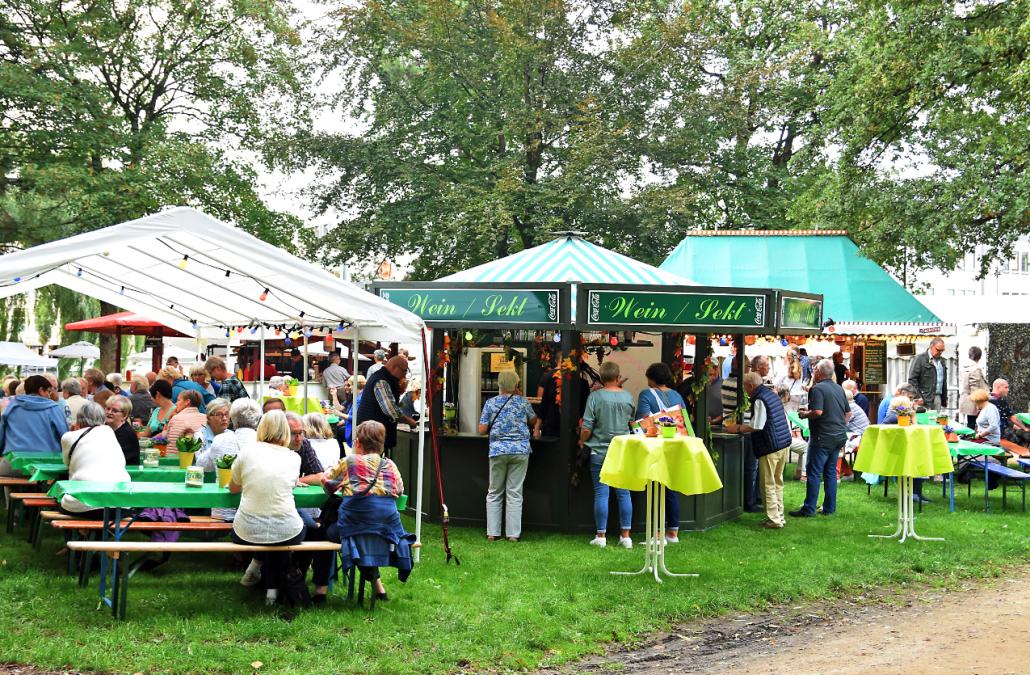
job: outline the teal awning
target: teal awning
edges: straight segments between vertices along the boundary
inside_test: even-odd
[[[545,244],[527,249],[501,259],[480,265],[442,278],[437,281],[466,282],[505,282],[528,283],[567,282],[654,285],[698,285],[688,276],[666,271],[603,248],[574,235],[564,235]]]
[[[940,319],[913,296],[882,268],[861,254],[857,246],[842,232],[821,233],[817,231],[794,232],[730,231],[714,232],[688,234],[660,266],[663,270],[690,278],[703,285],[757,288],[781,288],[819,294],[824,298],[823,316],[841,323],[940,323]]]

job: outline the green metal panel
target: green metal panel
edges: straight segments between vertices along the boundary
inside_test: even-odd
[[[757,235],[686,236],[661,265],[661,269],[690,278],[701,284],[753,288],[782,288],[824,295],[823,316],[839,322],[940,322],[939,318],[909,293],[883,269],[861,254],[856,245],[846,236],[814,235]]]

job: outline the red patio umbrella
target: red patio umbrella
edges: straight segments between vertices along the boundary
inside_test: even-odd
[[[121,358],[121,343],[120,339],[122,335],[140,335],[159,338],[166,337],[190,337],[185,334],[138,314],[126,311],[65,324],[65,330],[74,331],[113,334],[117,335],[116,362],[120,368]],[[159,371],[163,355],[163,345],[159,340],[153,347],[152,368],[155,372]]]

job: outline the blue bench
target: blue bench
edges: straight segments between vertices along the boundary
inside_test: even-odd
[[[1022,510],[1026,512],[1026,482],[1030,479],[1030,475],[1001,464],[979,461],[970,462],[971,467],[985,471],[985,492],[988,488],[989,475],[994,475],[999,478],[1002,484],[1003,494],[1002,506],[1004,511],[1006,507],[1007,488],[1010,481],[1014,482],[1019,485],[1022,495]],[[971,495],[971,481],[968,493]],[[1026,460],[1020,460],[1021,465]]]
[[[1030,459],[1024,458],[1019,458],[1017,461],[1018,464],[1025,469],[1030,470]]]

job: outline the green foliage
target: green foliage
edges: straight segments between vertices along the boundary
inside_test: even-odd
[[[237,455],[228,454],[227,455],[223,455],[216,460],[216,467],[219,469],[231,469],[234,462],[235,462]]]
[[[1027,172],[1030,80],[1030,3],[1013,0],[986,3],[905,2],[888,4],[864,3],[855,24],[841,35],[850,58],[825,95],[827,133],[842,149],[837,171],[798,206],[804,217],[846,223],[871,257],[899,270],[927,267],[950,269],[976,243],[987,247],[987,254],[979,259],[982,274],[1001,256],[1010,258],[1013,241],[1030,230],[1030,179]]]
[[[867,496],[864,484],[843,483],[839,492],[841,508],[833,518],[793,519],[785,530],[771,531],[759,527],[764,514],[749,514],[704,532],[681,533],[681,544],[667,548],[666,563],[673,572],[700,572],[697,579],[667,579],[660,586],[649,576],[616,577],[610,571],[639,569],[644,553],[638,545],[632,552],[612,545],[603,550],[588,546],[589,536],[526,532],[520,543],[486,542],[480,529],[450,527],[451,542],[463,565],[445,564],[438,526],[425,526],[422,560],[404,585],[390,568],[382,571],[390,599],[370,613],[345,600],[346,583],[337,583],[327,609],[302,611],[291,621],[263,604],[263,594],[239,586],[240,571],[227,571],[225,557],[179,554],[157,572],[133,575],[128,594],[128,621],[115,621],[107,608],[97,611],[96,574],[89,588],[79,588],[55,552],[65,545],[60,532],[48,531],[38,552],[25,543],[24,533],[0,534],[0,592],[6,601],[0,604],[0,651],[7,663],[33,664],[36,668],[87,671],[252,672],[261,661],[260,672],[427,672],[540,670],[604,651],[611,642],[634,642],[680,623],[810,601],[865,594],[871,586],[899,589],[913,582],[948,587],[1005,573],[1006,565],[1022,565],[1030,558],[1030,542],[1024,533],[1028,515],[1011,508],[1002,514],[999,494],[992,494],[992,514],[983,514],[982,481],[977,481],[972,497],[957,489],[958,512],[949,515],[945,500],[936,499],[919,516],[919,532],[946,540],[930,543],[869,540],[867,533],[890,533],[896,527],[896,486],[886,499],[878,489]],[[786,504],[798,504],[804,495],[804,484],[787,481]]]

